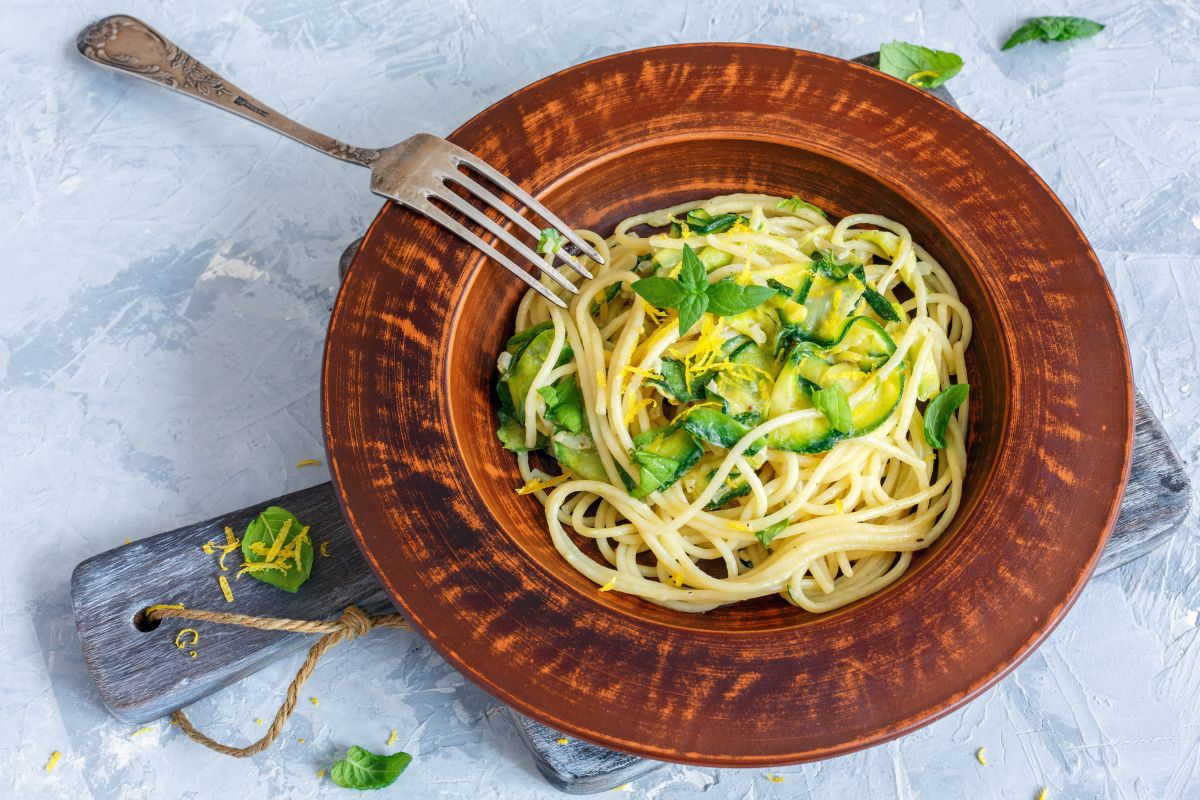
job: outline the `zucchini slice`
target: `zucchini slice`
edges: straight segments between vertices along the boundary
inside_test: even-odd
[[[836,341],[831,345],[829,352],[835,361],[849,361],[865,371],[871,371],[883,365],[894,354],[896,347],[894,341],[877,322],[867,316],[856,316],[847,321]]]
[[[553,446],[554,456],[562,466],[582,478],[599,481],[608,482],[608,476],[598,455],[594,442],[588,434],[572,434],[567,431],[558,431],[553,438]]]
[[[635,449],[631,457],[639,469],[637,484],[630,492],[631,496],[640,498],[671,486],[698,462],[703,454],[703,450],[682,427],[674,425],[646,432],[634,438]]]

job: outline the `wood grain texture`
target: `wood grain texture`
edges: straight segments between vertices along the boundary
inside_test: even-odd
[[[347,532],[330,484],[324,484],[205,521],[147,538],[88,559],[77,566],[72,577],[72,606],[85,660],[103,702],[116,717],[132,722],[145,722],[163,716],[248,675],[273,660],[310,642],[306,636],[171,619],[145,633],[134,626],[134,616],[149,605],[174,603],[205,610],[229,610],[251,615],[307,619],[331,617],[352,602],[375,611],[390,605]],[[220,573],[216,556],[201,552],[205,541],[224,542],[223,528],[230,525],[239,536],[258,512],[272,503],[287,508],[309,527],[316,545],[329,540],[329,558],[316,554],[310,580],[295,595],[246,576],[234,580],[241,553],[228,556],[229,572]],[[189,626],[201,634],[195,659],[173,645],[178,631]],[[236,599],[233,605],[225,603],[216,575],[226,574]]]
[[[452,138],[522,183],[574,224],[604,231],[632,212],[730,191],[799,192],[838,215],[866,209],[899,219],[951,271],[974,318],[972,424],[965,502],[952,531],[888,592],[820,618],[777,603],[748,604],[699,616],[676,613],[596,588],[566,567],[548,542],[537,505],[515,496],[517,468],[492,435],[491,371],[521,289],[518,283],[432,225],[398,208],[385,207],[370,229],[332,314],[323,381],[327,449],[344,510],[373,567],[411,621],[452,664],[504,702],[575,737],[651,758],[725,766],[765,765],[823,758],[877,743],[927,723],[985,689],[1030,652],[1065,612],[1094,568],[1116,516],[1130,461],[1134,406],[1125,340],[1111,292],[1085,238],[1047,186],[997,138],[947,105],[861,65],[783,48],[743,45],[689,45],[644,50],[583,64],[521,90],[464,125]]]

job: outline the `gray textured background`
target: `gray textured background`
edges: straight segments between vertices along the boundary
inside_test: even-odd
[[[280,746],[250,761],[211,755],[162,722],[138,737],[99,708],[81,661],[68,609],[68,577],[75,562],[111,546],[324,480],[324,468],[296,470],[299,458],[320,457],[318,391],[321,343],[335,290],[335,258],[380,206],[366,188],[366,175],[187,99],[84,64],[71,45],[76,31],[97,16],[122,11],[141,16],[259,97],[316,128],[368,146],[386,144],[423,129],[444,134],[484,106],[550,71],[597,56],[653,43],[704,40],[770,41],[851,58],[895,37],[958,51],[968,64],[950,86],[964,110],[998,133],[1040,172],[1079,220],[1109,274],[1125,317],[1137,380],[1193,471],[1200,460],[1197,285],[1200,281],[1200,7],[1184,0],[1029,5],[929,0],[907,8],[881,2],[511,3],[489,0],[418,3],[298,0],[186,3],[4,0],[0,15],[0,521],[4,547],[0,563],[0,794],[17,797],[304,797],[346,794],[314,774],[353,742],[382,750],[391,728],[417,759],[390,796],[456,798],[552,798],[495,703],[445,666],[415,634],[383,633],[333,652],[309,686],[320,707],[303,704]],[[1166,549],[1094,582],[1050,641],[1009,677],[960,712],[891,744],[828,762],[767,772],[670,768],[634,783],[629,796],[656,798],[1032,798],[1047,784],[1053,798],[1196,798],[1200,793],[1200,539],[1194,514]],[[258,735],[298,662],[273,667],[193,709],[202,728],[244,741]],[[1096,40],[999,52],[998,46],[1021,16],[1073,11],[1110,24]],[[64,759],[50,776],[42,768],[53,749]],[[978,746],[988,747],[989,767],[972,758]]]

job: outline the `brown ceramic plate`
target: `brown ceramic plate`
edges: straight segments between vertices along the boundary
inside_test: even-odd
[[[345,513],[379,577],[408,618],[452,664],[496,698],[568,735],[650,758],[719,766],[770,765],[829,757],[896,737],[947,713],[998,680],[1042,640],[1071,605],[1093,568],[1116,517],[1130,460],[1132,397],[1126,343],[1112,294],[1090,245],[1046,183],[994,135],[950,106],[866,66],[786,48],[724,44],[670,46],[612,56],[565,70],[515,93],[463,125],[451,138],[507,173],[571,223],[606,233],[630,213],[728,192],[798,193],[838,215],[869,210],[902,221],[952,274],[973,316],[969,464],[964,503],[951,530],[893,588],[834,613],[816,617],[772,597],[700,615],[669,611],[615,592],[604,593],[567,566],[552,547],[538,503],[513,491],[520,482],[514,458],[495,440],[494,359],[509,335],[522,284],[427,221],[389,203],[379,212],[349,272],[330,322],[323,386],[327,448]]]

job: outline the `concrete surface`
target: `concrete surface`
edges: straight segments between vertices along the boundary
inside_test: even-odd
[[[419,130],[446,132],[487,104],[553,70],[600,55],[664,41],[735,40],[780,43],[851,58],[893,37],[956,50],[967,64],[950,86],[964,109],[1009,142],[1060,194],[1100,253],[1125,315],[1137,380],[1193,470],[1200,459],[1197,286],[1200,282],[1200,6],[1186,0],[1019,4],[930,0],[906,8],[887,2],[620,3],[447,0],[438,3],[294,0],[188,3],[6,0],[0,9],[0,478],[0,664],[0,796],[22,798],[307,797],[345,794],[316,775],[353,742],[382,750],[391,728],[416,761],[385,797],[552,798],[495,703],[446,667],[415,634],[383,633],[333,652],[309,686],[321,705],[301,708],[280,746],[250,761],[205,752],[162,721],[138,736],[100,709],[82,664],[68,609],[68,578],[74,563],[106,548],[326,479],[322,468],[295,469],[298,459],[320,457],[318,383],[321,346],[342,246],[360,234],[379,206],[362,173],[197,103],[81,62],[71,43],[85,22],[118,11],[139,15],[250,91],[316,128],[368,146],[390,143]],[[833,761],[767,772],[672,768],[635,782],[628,796],[655,798],[1033,798],[1047,785],[1052,798],[1200,798],[1200,531],[1194,514],[1166,549],[1094,582],[1061,627],[1027,663],[965,709],[894,743]],[[297,664],[293,658],[197,706],[192,716],[204,729],[244,741],[256,736]],[[999,52],[998,45],[1024,15],[1074,11],[1109,23],[1095,40]],[[55,749],[64,755],[52,774],[42,768]],[[988,767],[972,755],[987,746]]]

